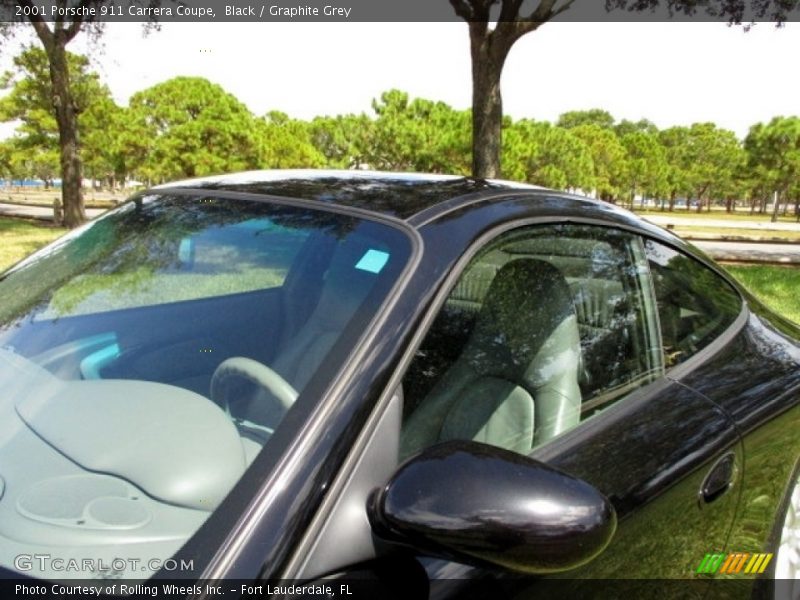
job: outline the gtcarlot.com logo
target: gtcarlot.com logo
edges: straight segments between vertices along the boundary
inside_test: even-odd
[[[773,557],[773,553],[756,553],[735,552],[727,554],[722,553],[714,554],[706,554],[695,572],[701,574],[712,574],[716,573],[725,574],[760,574],[764,572]]]
[[[156,558],[144,560],[140,558],[69,558],[57,557],[47,554],[23,554],[15,556],[14,565],[18,571],[25,572],[34,570],[39,571],[79,573],[91,574],[96,573],[154,572],[160,570],[173,571],[193,571],[193,560],[182,560]]]

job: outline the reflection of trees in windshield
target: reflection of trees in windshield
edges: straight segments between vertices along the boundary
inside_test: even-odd
[[[8,274],[0,284],[3,296],[8,299],[0,310],[0,320],[6,322],[19,318],[29,311],[46,311],[46,317],[66,316],[82,311],[81,304],[91,299],[91,311],[232,293],[280,285],[291,257],[311,230],[340,239],[353,229],[355,220],[337,214],[231,199],[146,196],[137,199],[121,210],[98,220],[70,241],[43,252],[39,259],[31,261]]]
[[[455,178],[448,180],[417,179],[411,176],[394,179],[377,179],[353,174],[347,178],[335,177],[305,178],[253,182],[209,184],[202,186],[207,189],[221,188],[253,193],[332,202],[396,215],[401,218],[406,218],[438,202],[487,189],[502,188],[498,184],[465,178]]]

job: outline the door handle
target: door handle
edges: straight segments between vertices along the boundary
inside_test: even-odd
[[[700,499],[706,504],[714,501],[720,497],[732,487],[736,470],[735,463],[735,454],[732,452],[726,454],[716,461],[704,479],[699,492]]]

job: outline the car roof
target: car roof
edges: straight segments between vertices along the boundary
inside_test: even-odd
[[[613,204],[591,198],[518,182],[451,175],[350,170],[296,169],[251,171],[178,181],[150,188],[161,191],[172,189],[212,190],[288,198],[330,204],[400,219],[417,228],[467,206],[479,207],[489,202],[496,206],[504,203],[526,210],[529,215],[553,216],[555,212],[565,217],[593,218],[633,227],[686,247],[684,242],[660,228]]]
[[[185,180],[157,186],[153,189],[161,190],[175,187],[239,192],[293,198],[331,203],[404,219],[435,207],[443,202],[466,196],[472,197],[481,192],[508,190],[545,190],[541,187],[515,182],[448,175],[432,174],[383,172],[357,170],[264,170]]]
[[[289,169],[249,171],[209,177],[189,179],[156,186],[152,190],[165,191],[169,189],[214,190],[285,198],[324,203],[400,219],[417,229],[446,219],[449,227],[474,228],[476,236],[485,226],[484,211],[497,209],[488,220],[540,217],[547,218],[561,217],[568,220],[601,222],[626,227],[676,246],[709,264],[713,263],[699,251],[677,236],[617,205],[583,196],[518,182],[451,175],[357,170]],[[476,216],[475,223],[467,224],[470,212]],[[444,218],[453,216],[457,212],[462,212],[460,219]],[[473,209],[463,213],[460,209],[467,207]]]

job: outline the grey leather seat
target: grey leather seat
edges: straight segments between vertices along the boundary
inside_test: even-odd
[[[339,338],[344,329],[371,290],[376,278],[374,273],[356,268],[356,264],[369,248],[366,242],[349,241],[336,248],[330,260],[318,302],[305,323],[282,345],[270,367],[277,373],[296,391],[302,391]],[[275,427],[283,417],[285,410],[267,389],[259,388],[252,393],[241,395],[233,404],[239,404],[231,409],[234,415],[260,425]]]
[[[370,247],[364,243],[351,241],[343,244],[335,250],[328,268],[319,301],[306,322],[302,326],[285,344],[280,350],[272,366],[288,382],[297,390],[302,390],[330,350],[373,286],[376,275],[368,271],[360,270],[355,267],[359,260]]]
[[[492,282],[471,334],[460,356],[409,417],[403,428],[400,453],[403,458],[438,442],[455,439],[475,440],[523,453],[577,424],[580,417],[581,395],[578,383],[580,344],[578,325],[569,287],[562,273],[548,262],[522,257],[507,263],[498,272]]]

